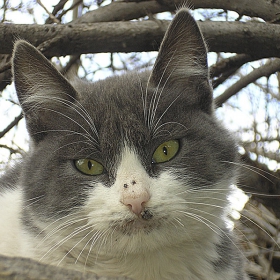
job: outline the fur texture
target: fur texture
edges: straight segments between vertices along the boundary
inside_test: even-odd
[[[77,80],[71,84],[32,46],[23,40],[16,43],[13,58],[13,69],[15,84],[19,100],[23,109],[31,141],[29,153],[12,173],[13,181],[5,178],[0,197],[0,254],[29,257],[48,263],[76,269],[92,271],[100,275],[113,276],[123,275],[138,280],[176,279],[180,280],[217,279],[240,280],[245,279],[242,267],[242,254],[237,247],[236,242],[226,223],[229,203],[227,199],[236,175],[234,164],[237,159],[236,146],[230,135],[217,121],[213,112],[212,90],[209,83],[205,44],[198,27],[186,9],[180,9],[165,36],[152,72],[131,73],[92,83]],[[179,149],[167,160],[156,162],[154,155],[160,145],[175,140],[179,143]],[[93,165],[87,164],[86,168],[92,169],[95,163],[103,168],[101,174],[90,176],[79,171],[76,162],[82,159],[94,160]],[[167,143],[160,152],[164,156],[170,156]]]

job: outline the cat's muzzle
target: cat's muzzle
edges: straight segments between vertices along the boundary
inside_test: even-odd
[[[142,218],[142,219],[146,220],[150,220],[153,216],[153,214],[149,209],[145,209],[145,210],[140,213],[140,214]]]

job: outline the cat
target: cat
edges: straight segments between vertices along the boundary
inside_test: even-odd
[[[181,8],[175,16],[165,35],[152,71],[132,72],[91,83],[77,78],[70,84],[35,47],[22,40],[16,42],[13,54],[12,67],[17,95],[23,110],[30,139],[30,150],[23,160],[2,179],[0,202],[0,254],[27,257],[46,263],[107,276],[125,276],[138,280],[162,280],[166,279],[191,280],[213,279],[218,280],[240,280],[247,279],[243,269],[243,256],[232,233],[227,224],[229,209],[228,197],[231,193],[237,173],[234,163],[238,162],[237,145],[231,135],[215,118],[212,90],[209,80],[206,45],[198,26],[186,8]]]

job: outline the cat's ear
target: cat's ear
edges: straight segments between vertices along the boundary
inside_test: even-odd
[[[52,64],[49,60],[40,53],[35,47],[23,40],[20,40],[15,43],[12,62],[12,68],[15,86],[19,101],[23,109],[29,131],[35,137],[41,138],[35,134],[45,129],[48,129],[55,117],[55,113],[60,111],[61,107],[70,106],[78,99],[78,94],[72,86]]]
[[[154,87],[167,87],[184,93],[190,104],[197,105],[208,112],[212,112],[212,90],[209,84],[209,74],[207,62],[207,49],[203,37],[197,24],[193,17],[189,13],[188,9],[182,8],[176,15],[172,21],[164,37],[159,50],[158,56],[154,65],[149,81]],[[201,88],[200,92],[194,90],[190,92],[190,86]]]

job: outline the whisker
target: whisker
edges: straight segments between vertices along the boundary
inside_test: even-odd
[[[57,265],[59,266],[62,262],[67,256],[68,255],[85,239],[93,232],[93,230],[89,232],[80,240],[68,251],[67,252],[59,262]],[[82,252],[78,255],[78,256],[75,262],[75,264],[76,264],[78,260],[80,255]],[[85,244],[87,245],[89,241]]]
[[[161,124],[160,126],[156,127],[156,128],[155,130],[154,128],[153,135],[155,138],[158,133],[160,133],[157,131],[163,127],[163,126],[171,124],[178,125],[182,126],[186,131],[188,130],[186,126],[178,122],[168,122]]]
[[[200,202],[193,202],[189,201],[186,201],[182,202],[179,203],[183,204],[192,204],[206,206],[211,206],[209,207],[224,209],[224,207],[222,206],[217,205],[213,204],[206,203]],[[222,200],[223,202],[226,200]]]
[[[174,218],[174,219],[180,226],[185,227],[183,223],[181,222],[179,218],[175,217]]]
[[[177,210],[174,212],[178,212],[182,214],[183,214],[188,217],[191,217],[207,226],[209,228],[215,233],[218,235],[219,235],[219,232],[214,229],[213,227],[208,224],[209,223],[215,225],[213,226],[220,230],[222,230],[219,227],[204,217],[201,216],[196,214],[185,211]]]
[[[83,118],[87,124],[88,124],[92,131],[97,137],[98,139],[98,134],[95,126],[90,116],[83,106],[79,101],[68,94],[65,95],[69,96],[72,100],[73,98],[78,104],[78,105],[70,101],[66,100],[62,98],[56,97],[51,96],[53,97],[44,96],[44,99],[53,101],[53,100],[58,102],[64,105],[69,108],[70,108]],[[68,118],[77,124],[79,124],[72,119],[73,118]],[[44,109],[50,110],[52,110],[48,108],[46,108]],[[59,113],[59,111],[57,111],[53,110],[57,113]],[[67,116],[61,113],[61,115],[65,116],[65,117]],[[86,133],[90,135],[86,130],[85,131]],[[82,126],[79,127],[83,128]],[[81,112],[79,111],[80,109],[81,111]],[[76,109],[78,108],[79,110]]]
[[[79,135],[82,135],[89,140],[91,140],[93,143],[98,144],[98,142],[84,127],[79,123],[75,120],[69,116],[59,111],[52,109],[48,108],[44,108],[44,110],[48,110],[49,111],[60,115],[70,120],[83,130],[86,133],[84,134],[79,133],[81,134]],[[42,133],[41,131],[40,133]],[[67,133],[67,130],[66,131]]]
[[[86,220],[87,218],[80,216],[84,218],[77,219],[77,217],[75,217],[72,219],[67,220],[54,228],[45,235],[41,240],[37,246],[44,242],[59,231],[64,229],[73,224]],[[45,231],[51,226],[59,221],[64,219],[75,214],[69,214],[69,215],[62,217],[59,218],[54,221],[44,228],[36,237],[37,238]]]
[[[186,215],[188,217],[190,217],[198,221],[203,223],[205,225],[215,233],[218,235],[220,235],[220,233],[223,233],[244,257],[245,257],[244,254],[228,234],[227,232],[226,232],[218,226],[212,222],[208,219],[202,216],[192,213],[184,211],[176,210],[176,212],[179,212]],[[216,231],[215,229],[216,227]]]
[[[251,166],[244,164],[235,162],[227,161],[223,161],[221,162],[229,163],[235,165],[240,166],[249,170],[257,174],[266,179],[272,183],[275,183],[267,177],[262,174],[263,173],[267,174],[277,179],[279,179],[278,177],[266,171],[256,167],[249,165]],[[258,171],[260,172],[257,172]]]
[[[89,146],[93,144],[91,143],[93,142],[87,141],[79,140],[81,141],[77,141],[71,142],[67,144],[61,146],[53,151],[53,153],[55,153],[59,151],[59,150],[64,148],[68,146],[70,146],[76,144],[82,143],[85,144],[87,143]]]
[[[107,232],[105,231],[106,232],[98,230],[93,236],[92,238],[92,242],[88,253],[85,261],[84,270],[85,270],[87,265],[88,259],[94,245],[97,241],[100,238]],[[97,257],[96,255],[96,260],[94,261],[97,261]]]
[[[162,85],[162,89],[160,92],[158,97],[159,88],[163,79],[165,73],[169,67],[168,67],[172,60],[176,52],[176,50],[175,50],[164,69],[161,76],[155,91],[154,92],[152,96],[152,97],[149,108],[148,121],[148,126],[151,130],[152,126],[150,125],[152,125],[156,111],[157,107],[159,103],[159,100],[166,85],[170,77],[174,70],[173,69],[167,78],[163,86]],[[150,80],[149,79],[147,85],[146,90],[146,94],[147,92],[148,86],[150,82]],[[155,64],[154,68],[156,66]]]
[[[38,202],[40,202],[40,201],[44,196],[45,195],[41,195],[33,198],[31,198],[26,201],[32,201],[32,202],[24,206],[23,209],[24,209]]]
[[[96,233],[96,232],[92,230],[90,233],[91,233],[95,232],[94,233],[92,236],[86,243],[79,254],[76,259],[75,263],[76,265],[80,257],[84,251],[85,249],[92,240],[92,239]]]
[[[66,242],[75,236],[83,232],[92,228],[92,226],[85,225],[78,228],[68,235],[52,246],[40,259],[41,262],[48,254],[52,253],[56,250]]]
[[[154,135],[154,131],[156,127],[157,127],[159,123],[166,113],[172,106],[177,100],[181,95],[181,94],[177,96],[169,105],[161,115],[158,119],[156,123],[153,125],[152,130],[153,137],[155,137]]]
[[[225,195],[223,194],[225,193],[220,191],[224,191],[228,192],[230,190],[227,188],[206,188],[196,187],[198,188],[194,188],[187,190],[181,191],[183,192],[176,193],[176,195],[187,194],[198,193],[198,192],[203,194],[204,192],[207,193],[216,194]]]
[[[263,229],[265,228],[265,225],[261,225],[257,224],[260,223],[261,223],[261,220],[257,219],[258,223],[257,222],[254,221],[254,214],[252,212],[248,211],[245,209],[243,213],[245,212],[247,214],[242,214],[241,212],[241,216],[253,224],[257,227],[268,236],[279,249],[280,249],[280,245],[278,244],[277,239],[276,241],[273,237],[274,234],[275,236],[278,231],[277,230],[270,226],[269,228],[272,234],[271,236],[267,230]],[[278,238],[277,235],[276,238]]]
[[[142,83],[138,73],[136,73],[137,75],[138,80],[140,88],[141,94],[142,103],[143,109],[143,115],[145,123],[147,123],[147,96],[148,95],[144,96],[144,91]]]

